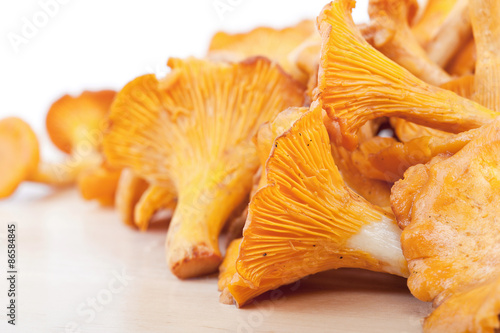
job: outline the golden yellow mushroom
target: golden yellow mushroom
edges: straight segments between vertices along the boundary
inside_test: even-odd
[[[400,231],[397,227],[393,215],[379,207],[371,204],[348,188],[344,183],[333,159],[329,138],[323,120],[321,107],[304,114],[287,132],[277,139],[270,158],[267,163],[267,186],[258,191],[252,199],[236,266],[237,272],[227,287],[229,292],[240,307],[254,297],[267,291],[300,279],[308,275],[330,269],[344,267],[355,267],[405,276],[409,273],[399,245]]]
[[[260,163],[252,139],[261,124],[270,119],[285,108],[302,105],[304,88],[284,73],[278,65],[262,57],[256,57],[237,63],[214,62],[190,58],[186,60],[170,59],[168,63],[173,71],[160,82],[152,75],[146,75],[133,80],[120,91],[111,111],[111,128],[104,141],[104,150],[109,161],[120,166],[129,167],[142,177],[155,184],[174,189],[178,199],[167,237],[167,262],[173,273],[180,278],[189,278],[216,271],[222,259],[218,244],[219,233],[231,213],[247,196],[252,186],[252,178]]]
[[[392,205],[400,227],[404,229],[401,239],[404,254],[408,261],[410,274],[408,285],[413,295],[422,301],[432,301],[435,309],[424,323],[424,332],[491,332],[499,328],[500,300],[499,286],[500,272],[500,225],[498,221],[500,201],[500,118],[478,130],[478,135],[462,149],[451,157],[440,155],[427,164],[420,164],[409,169],[405,174],[405,178],[393,186]]]
[[[460,97],[452,92],[426,84],[370,46],[363,38],[352,20],[351,11],[355,2],[348,0],[336,0],[324,8],[318,19],[323,40],[320,72],[316,97],[320,101],[330,117],[338,125],[338,133],[335,137],[336,141],[352,151],[358,144],[356,132],[368,120],[386,116],[403,118],[419,124],[455,133],[478,127],[492,121],[495,116],[494,112],[476,103]]]
[[[294,63],[291,59],[295,49],[312,35],[317,33],[314,20],[304,20],[296,25],[282,29],[276,29],[265,27],[260,27],[246,33],[230,34],[223,32],[219,32],[213,36],[209,48],[208,56],[212,58],[234,61],[240,61],[253,56],[264,56],[279,63],[285,71],[304,84],[307,83],[308,77]]]

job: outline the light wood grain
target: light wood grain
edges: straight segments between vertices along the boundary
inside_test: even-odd
[[[115,210],[100,208],[96,203],[82,201],[74,189],[46,195],[20,196],[0,203],[0,270],[3,277],[6,270],[5,239],[7,222],[18,222],[19,268],[18,326],[13,329],[2,320],[0,324],[0,332],[71,332],[64,328],[72,323],[78,325],[80,332],[262,332],[421,332],[421,322],[430,310],[430,305],[414,299],[407,289],[405,280],[397,277],[356,270],[342,270],[327,272],[305,279],[274,294],[261,296],[256,303],[241,309],[219,303],[215,277],[211,277],[179,282],[168,270],[164,258],[164,240],[166,231],[164,227],[141,233],[122,225]],[[104,300],[110,294],[113,298],[90,318],[86,302],[99,296]],[[113,277],[124,270],[132,279],[116,294],[110,292],[109,282],[115,290],[121,284]],[[0,301],[6,305],[6,283],[4,277],[0,281]],[[87,311],[79,314],[78,308]]]

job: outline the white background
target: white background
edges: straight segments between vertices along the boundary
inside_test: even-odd
[[[169,57],[204,56],[208,47],[211,36],[217,31],[244,32],[261,25],[281,28],[307,18],[315,18],[328,1],[322,0],[292,1],[280,0],[181,0],[174,1],[156,0],[133,1],[129,0],[36,0],[4,1],[0,1],[0,118],[13,115],[20,116],[32,125],[43,143],[42,155],[52,155],[56,149],[47,144],[44,121],[46,113],[52,102],[65,93],[78,94],[85,89],[94,90],[107,88],[118,89],[135,77],[147,73],[155,73],[161,76],[167,71],[166,62]],[[39,29],[15,48],[10,40],[14,34],[23,38],[23,26],[26,30],[26,20],[40,25]],[[362,21],[367,19],[366,9],[368,0],[359,0],[355,14],[356,20]],[[43,4],[58,3],[58,9],[51,5],[52,15],[44,23]],[[229,6],[225,12],[215,10],[215,5],[221,3]]]

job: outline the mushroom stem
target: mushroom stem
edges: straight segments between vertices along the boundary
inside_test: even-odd
[[[102,162],[102,157],[98,152],[93,152],[83,158],[72,155],[63,162],[61,163],[56,163],[40,162],[36,171],[28,176],[27,180],[29,181],[43,183],[54,186],[68,186],[76,183],[79,175],[85,170],[99,166]]]
[[[433,38],[426,46],[426,50],[431,60],[443,67],[447,64],[461,47],[468,41],[472,34],[471,23],[469,12],[469,0],[457,0],[453,8]]]
[[[167,236],[166,246],[167,261],[170,268],[177,277],[184,279],[198,276],[215,272],[222,260],[218,240],[219,234],[234,208],[238,206],[250,190],[252,185],[251,178],[254,171],[246,170],[239,170],[233,173],[225,171],[226,165],[220,165],[216,167],[208,168],[202,175],[192,175],[189,181],[189,185],[181,186],[184,190],[179,193],[177,205],[171,221]]]

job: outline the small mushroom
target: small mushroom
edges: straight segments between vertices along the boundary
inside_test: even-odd
[[[60,172],[59,164],[42,162],[40,160],[39,143],[35,133],[27,123],[21,119],[16,117],[10,117],[0,120],[0,154],[2,162],[0,165],[0,199],[6,198],[13,194],[19,185],[24,181],[36,182],[54,186],[66,186],[75,182],[77,176],[81,170],[78,168],[74,168],[69,172]]]
[[[106,167],[101,151],[102,141],[107,124],[107,118],[111,104],[116,94],[115,91],[107,90],[93,92],[87,91],[76,97],[66,95],[53,103],[46,116],[46,128],[53,143],[62,151],[69,154],[68,163],[61,167],[61,172],[74,173],[76,168],[84,171],[78,181],[78,187],[83,198],[87,200],[95,199],[105,205],[112,205],[119,175],[119,170],[114,170]]]

